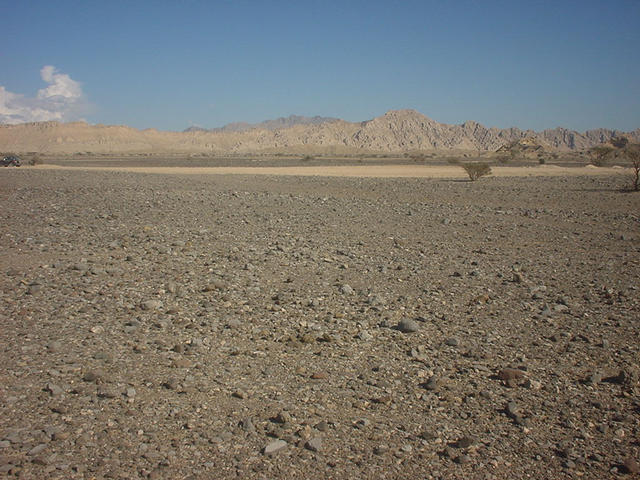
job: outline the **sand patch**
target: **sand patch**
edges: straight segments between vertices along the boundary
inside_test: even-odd
[[[458,166],[400,165],[344,166],[246,167],[95,167],[82,167],[47,165],[42,165],[30,168],[41,169],[93,171],[106,171],[155,174],[196,175],[261,175],[284,176],[315,176],[338,177],[385,178],[468,178],[463,169]],[[564,167],[543,165],[531,167],[512,167],[504,166],[492,167],[492,176],[499,177],[598,175],[608,175],[625,173],[626,169],[614,168],[600,168],[591,166],[581,167]]]

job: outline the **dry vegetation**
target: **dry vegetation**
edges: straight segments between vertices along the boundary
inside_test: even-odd
[[[462,165],[462,167],[468,175],[471,181],[475,181],[480,178],[484,176],[490,175],[492,172],[491,167],[486,163],[466,163]]]

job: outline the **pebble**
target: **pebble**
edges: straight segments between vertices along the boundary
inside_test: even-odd
[[[640,465],[634,458],[628,457],[630,458],[625,459],[622,465],[627,473],[633,474],[640,473]]]
[[[319,452],[322,448],[322,438],[320,437],[314,437],[306,442],[305,447],[306,448],[311,451],[315,452]]]
[[[52,396],[58,396],[63,394],[64,390],[59,386],[53,383],[47,383],[46,389],[51,395]]]
[[[275,423],[284,424],[290,423],[294,420],[293,419],[290,413],[286,411],[282,411],[278,413],[278,414],[274,419]]]
[[[342,284],[340,288],[340,292],[345,295],[351,295],[355,294],[355,291],[350,285],[346,284]]]
[[[588,383],[592,385],[595,385],[601,382],[603,378],[603,375],[601,371],[595,371],[590,375],[588,379]]]
[[[426,390],[433,391],[437,390],[440,386],[440,384],[439,380],[437,376],[434,375],[429,378],[427,382],[423,384],[423,385]]]
[[[112,399],[117,397],[117,393],[113,388],[103,385],[102,385],[98,388],[97,392],[97,396],[101,398],[103,398]]]
[[[413,333],[418,331],[419,329],[419,324],[415,321],[411,319],[403,319],[398,323],[397,328],[400,331],[404,333]]]
[[[142,302],[140,306],[141,306],[142,310],[148,311],[155,310],[162,308],[162,302],[158,300],[149,300]]]
[[[63,347],[63,346],[62,342],[58,341],[51,341],[47,346],[48,351],[51,353],[58,353],[62,351]]]
[[[456,442],[456,446],[459,448],[467,448],[473,445],[476,441],[473,437],[469,436],[465,436],[461,438]]]
[[[27,455],[31,456],[35,456],[39,454],[44,451],[47,447],[47,444],[39,444],[28,451]]]
[[[501,369],[498,374],[498,378],[503,381],[505,385],[512,388],[517,386],[521,381],[525,379],[525,372],[519,369],[507,368]]]
[[[255,427],[251,419],[252,418],[246,418],[240,422],[240,425],[243,430],[247,432],[251,432],[255,431]]]
[[[389,447],[386,445],[382,444],[375,447],[373,452],[377,455],[382,455],[389,451]]]
[[[323,432],[329,431],[328,430],[329,427],[326,421],[320,421],[315,427],[318,431]]]
[[[510,401],[509,403],[508,401],[506,408],[506,412],[509,417],[514,418],[518,416],[520,412],[519,407],[516,402],[512,401]]]
[[[232,397],[240,399],[244,399],[246,398],[246,394],[244,391],[240,390],[237,390],[232,393]]]
[[[286,441],[278,439],[278,440],[273,441],[268,444],[264,447],[263,452],[266,455],[273,455],[286,448],[288,444]]]
[[[83,377],[83,380],[87,382],[99,383],[105,379],[105,373],[101,370],[95,369],[97,370],[90,370],[85,373]]]
[[[177,379],[173,377],[168,379],[163,383],[164,387],[170,390],[177,390],[179,387],[179,383]]]

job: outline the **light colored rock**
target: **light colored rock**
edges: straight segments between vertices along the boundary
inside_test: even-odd
[[[273,455],[281,451],[287,447],[287,443],[283,440],[278,439],[278,440],[273,441],[268,444],[264,447],[263,453],[266,455]]]

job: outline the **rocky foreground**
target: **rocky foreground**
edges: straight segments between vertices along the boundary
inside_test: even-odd
[[[639,326],[640,196],[618,192],[625,177],[488,178],[477,181],[227,176],[171,176],[124,173],[3,169],[0,174],[2,253],[0,268],[0,473],[13,478],[139,478],[204,479],[403,478],[408,479],[632,478],[640,468]]]

